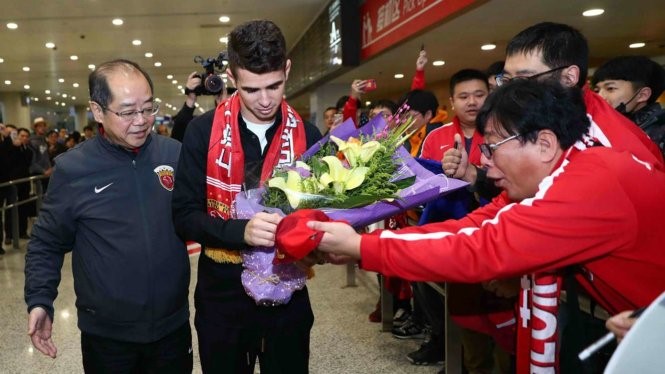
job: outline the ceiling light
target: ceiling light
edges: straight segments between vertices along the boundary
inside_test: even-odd
[[[47,94],[47,95],[51,93],[50,90],[45,90],[45,94]]]
[[[64,92],[62,95],[63,98],[66,98],[67,96],[66,92],[65,94]]]
[[[629,45],[629,48],[635,49],[636,48],[641,48],[645,46],[646,44],[643,42],[637,42]]]
[[[95,69],[95,65],[93,64],[89,64],[88,67],[90,70],[94,70]]]
[[[177,86],[178,90],[182,90],[183,89],[182,85],[179,85]]]
[[[6,80],[3,82],[7,85],[11,85],[11,80]]]
[[[34,97],[33,100],[34,101],[36,102],[40,100],[36,97]]]
[[[153,57],[153,53],[149,52],[146,52],[145,55],[146,58],[151,58]]]
[[[154,63],[154,66],[157,67],[161,67],[162,65],[162,63],[158,61]]]
[[[433,61],[432,65],[435,66],[441,66],[445,65],[445,61],[441,60],[435,60],[437,61]]]
[[[18,25],[17,24],[13,22],[10,22],[6,24],[7,28],[10,29],[14,30],[18,28]]]
[[[396,79],[400,79],[404,78],[404,74],[398,74],[400,73],[394,75],[395,80]]]
[[[224,36],[226,37],[222,37],[218,40],[222,43],[227,44],[228,42],[228,37]]]
[[[71,97],[72,100],[76,100],[76,97],[74,96]]]
[[[70,60],[74,61],[78,60],[78,56],[76,55],[71,55],[70,58]]]
[[[123,25],[124,21],[120,18],[116,18],[112,20],[112,24],[116,26],[120,26]]]
[[[47,96],[46,99],[48,101],[50,101],[52,99],[51,96]]]
[[[176,80],[172,80],[171,83],[175,85],[176,84],[179,82]]]
[[[170,74],[165,77],[168,79],[173,79],[173,75]]]
[[[220,22],[223,23],[228,23],[230,21],[230,17],[226,16],[221,16],[219,19]]]
[[[65,107],[67,105],[63,102],[62,101],[61,106]]]
[[[61,103],[59,101],[55,101],[55,105],[59,105]]]
[[[497,45],[489,43],[491,44],[486,44],[481,46],[481,50],[488,51],[488,50],[492,50],[496,48],[496,46]]]
[[[26,66],[25,66],[21,69],[25,72],[29,72],[30,71],[30,67]]]
[[[30,89],[30,85],[27,84],[23,86],[25,88],[23,89],[29,90]]]
[[[64,81],[64,78],[59,78],[58,81],[60,83],[64,83],[65,79]]]
[[[141,40],[136,39],[132,41],[132,44],[136,46],[138,46],[142,44]]]
[[[75,88],[78,88],[79,86],[79,84],[78,83],[74,83],[71,85]]]
[[[604,9],[590,9],[585,11],[581,14],[586,17],[590,17],[602,15],[604,13]]]
[[[4,59],[2,58],[0,58],[0,63],[4,63]]]
[[[46,44],[45,42],[45,47],[50,49],[54,49],[55,48],[55,44],[52,42],[47,42]]]

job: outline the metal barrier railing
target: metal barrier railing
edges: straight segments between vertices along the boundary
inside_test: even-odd
[[[49,177],[42,175],[38,175],[9,181],[9,182],[0,183],[0,189],[9,188],[9,195],[7,199],[8,204],[4,206],[0,206],[0,214],[4,214],[5,211],[11,210],[11,220],[12,246],[15,250],[19,248],[19,206],[35,201],[36,201],[36,209],[38,213],[42,205],[43,191],[41,180]],[[18,190],[17,186],[24,183],[32,183],[32,190],[35,195],[23,200],[18,201]],[[0,229],[4,230],[4,226]],[[33,183],[37,181],[40,183]]]

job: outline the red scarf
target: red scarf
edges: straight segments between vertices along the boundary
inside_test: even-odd
[[[232,219],[231,206],[244,181],[244,155],[238,121],[238,116],[241,108],[240,97],[235,93],[230,98],[219,104],[215,112],[211,133],[207,162],[207,210],[209,215],[225,219]],[[306,150],[306,136],[303,122],[299,115],[283,100],[281,106],[281,116],[282,120],[265,155],[260,179],[262,183],[270,177],[274,168],[278,165],[289,165]]]

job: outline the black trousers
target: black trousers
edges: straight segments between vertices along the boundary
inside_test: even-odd
[[[191,330],[188,322],[172,333],[155,342],[149,343],[137,343],[120,341],[97,336],[81,332],[81,343],[84,369],[85,373],[133,374],[154,373],[178,374],[191,373],[193,366],[192,343]]]

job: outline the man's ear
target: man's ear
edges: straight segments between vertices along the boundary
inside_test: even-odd
[[[572,87],[577,85],[580,79],[580,68],[576,65],[572,65],[562,70],[560,79],[562,84],[567,87]]]
[[[652,94],[652,91],[650,87],[646,86],[640,89],[637,94],[636,99],[635,99],[638,104],[643,103],[647,103]]]
[[[539,131],[538,136],[536,143],[538,147],[539,156],[542,162],[547,163],[557,162],[560,154],[562,151],[560,144],[556,135],[552,131],[548,129],[543,130]]]
[[[235,76],[234,76],[232,71],[229,67],[228,69],[227,67],[226,72],[228,78],[232,83],[233,87],[238,88],[239,88],[237,84]]]
[[[98,103],[93,101],[89,101],[89,106],[96,122],[101,123],[103,123],[103,120],[104,112],[102,108]]]
[[[291,65],[291,60],[289,59],[287,59],[285,65],[285,81],[287,81],[289,76]]]
[[[432,118],[433,118],[433,114],[431,110],[428,110],[423,117],[425,121],[425,124],[429,124]]]

